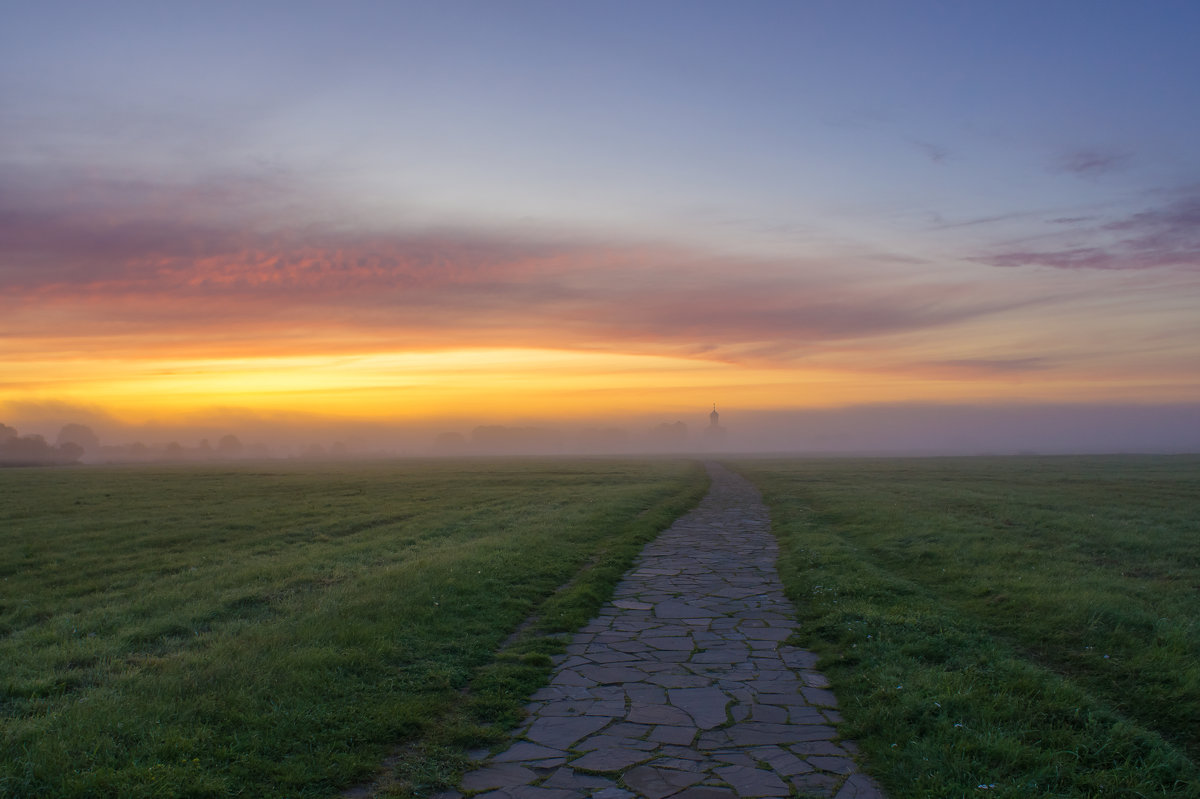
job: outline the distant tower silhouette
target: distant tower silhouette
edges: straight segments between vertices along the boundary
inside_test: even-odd
[[[719,423],[719,414],[714,403],[712,411],[709,415],[710,419],[710,425],[704,432],[705,445],[709,449],[721,449],[724,443],[726,431]]]

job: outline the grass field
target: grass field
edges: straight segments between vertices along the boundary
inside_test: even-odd
[[[817,651],[842,701],[848,735],[858,739],[874,773],[896,799],[904,797],[1200,796],[1200,457],[747,461],[733,465],[763,488],[781,544],[780,572],[801,616],[800,644]]]
[[[514,462],[483,461],[365,465],[29,469],[0,470],[0,797],[326,797],[379,775],[380,764],[391,755],[385,795],[421,794],[462,767],[464,748],[491,742],[516,720],[525,696],[547,674],[558,631],[573,629],[591,616],[643,544],[699,498],[708,480],[698,465],[668,461]],[[498,656],[502,643],[531,615],[538,617]]]
[[[275,463],[232,467],[0,469],[0,797],[329,797],[356,783],[380,779],[379,796],[423,796],[456,777],[468,748],[499,742],[561,647],[561,635],[590,618],[642,545],[698,499],[707,484],[701,468],[681,461],[428,462],[324,466]],[[780,572],[803,620],[798,643],[819,652],[842,702],[847,729],[892,797],[1199,796],[1200,771],[1200,457],[745,461],[730,464],[762,486],[781,544]]]

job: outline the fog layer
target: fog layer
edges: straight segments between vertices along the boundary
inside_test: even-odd
[[[1161,453],[1200,452],[1200,405],[1016,405],[1010,406],[900,404],[780,411],[723,409],[715,420],[710,409],[695,408],[671,414],[607,420],[491,420],[441,419],[418,425],[363,423],[343,419],[253,416],[231,412],[187,424],[130,425],[77,408],[25,408],[22,416],[7,419],[25,433],[81,449],[83,463],[138,461],[204,461],[267,458],[336,458],[430,456],[725,454],[836,455],[923,455]]]

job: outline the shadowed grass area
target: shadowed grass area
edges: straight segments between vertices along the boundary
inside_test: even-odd
[[[781,544],[780,572],[802,619],[801,644],[818,652],[843,705],[848,735],[859,739],[870,766],[894,797],[1196,796],[1200,771],[1200,457],[987,458],[983,459],[745,461],[736,468],[763,488]]]
[[[394,791],[421,793],[454,776],[465,748],[494,740],[490,723],[511,724],[529,690],[545,677],[557,642],[546,634],[581,624],[643,544],[702,496],[707,478],[696,464],[662,461],[478,461],[356,465],[121,468],[0,471],[0,750],[0,797],[325,796],[378,775],[381,761],[401,744],[401,756],[390,777]],[[533,613],[540,618],[498,659],[499,644]]]

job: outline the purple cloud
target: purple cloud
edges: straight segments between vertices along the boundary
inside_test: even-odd
[[[1052,364],[1045,358],[1039,357],[996,359],[978,358],[956,359],[931,362],[928,365],[937,369],[966,372],[973,374],[996,374],[1017,373],[1046,370],[1052,368]]]
[[[1041,266],[1064,269],[1131,270],[1171,267],[1194,269],[1200,268],[1200,194],[1183,197],[1160,207],[1132,214],[1125,218],[1089,229],[1073,230],[1069,234],[1075,242],[1081,235],[1097,241],[1092,245],[1037,249],[1024,248],[1007,250],[972,258],[976,262],[998,267]],[[1072,220],[1055,220],[1065,224]]]
[[[940,164],[945,162],[950,154],[949,149],[943,146],[938,144],[916,139],[910,139],[910,142],[927,157],[930,161]]]
[[[1023,211],[1025,212],[1014,212],[950,222],[945,221],[940,214],[935,217],[931,230],[942,230],[983,226],[1016,220],[1029,219],[1039,215],[1035,212]]]
[[[1095,221],[1099,218],[1095,216],[1076,216],[1072,217],[1061,217],[1047,220],[1048,224],[1063,225],[1076,225],[1087,222]]]
[[[1130,154],[1122,152],[1109,152],[1093,149],[1080,149],[1061,155],[1057,162],[1055,169],[1087,177],[1094,177],[1109,173],[1123,168],[1130,159]]]
[[[1200,195],[1183,198],[1163,207],[1137,213],[1126,219],[1104,225],[1106,230],[1132,234],[1129,245],[1142,250],[1173,251],[1187,254],[1194,258],[1200,253]]]

